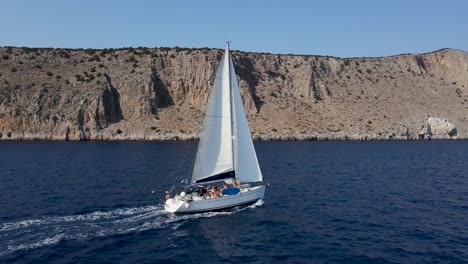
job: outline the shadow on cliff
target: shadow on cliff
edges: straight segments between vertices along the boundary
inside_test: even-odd
[[[331,72],[330,66],[322,61],[321,60],[318,66],[316,62],[311,63],[311,71],[310,82],[309,86],[311,87],[312,91],[312,95],[316,103],[325,99],[332,96],[328,83],[332,70]]]
[[[264,102],[260,98],[257,94],[256,87],[258,84],[258,78],[254,75],[255,71],[254,65],[251,59],[245,57],[235,58],[234,56],[234,64],[235,70],[239,77],[241,79],[247,82],[249,91],[252,97],[257,113],[259,112]]]
[[[174,101],[166,85],[159,77],[156,67],[152,66],[151,69],[151,85],[150,85],[153,91],[154,95],[154,101],[152,104],[152,114],[157,114],[157,109],[160,108],[165,108],[174,105]]]
[[[120,104],[120,95],[116,88],[112,85],[112,82],[110,76],[106,74],[105,76],[107,81],[109,85],[108,89],[107,89],[103,92],[102,99],[103,104],[104,108],[105,116],[106,123],[116,123],[120,121],[124,118]]]

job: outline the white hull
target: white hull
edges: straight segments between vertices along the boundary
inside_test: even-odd
[[[234,195],[225,195],[217,198],[196,200],[188,200],[178,197],[167,200],[165,204],[165,210],[172,213],[192,213],[210,211],[220,210],[246,204],[253,203],[264,198],[265,186],[261,185],[263,186],[258,186],[246,188],[242,188],[238,194]]]

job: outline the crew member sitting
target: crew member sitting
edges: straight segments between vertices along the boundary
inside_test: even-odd
[[[240,181],[238,178],[235,183],[235,187],[240,188],[241,186]]]
[[[167,190],[166,192],[165,199],[167,200],[171,199],[170,194]]]
[[[199,195],[201,196],[205,196],[207,193],[207,188],[204,186],[202,186],[199,191]]]
[[[220,188],[218,186],[214,186],[212,190],[211,191],[211,198],[216,198],[220,196]]]

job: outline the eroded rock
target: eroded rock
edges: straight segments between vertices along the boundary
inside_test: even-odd
[[[419,137],[422,139],[452,139],[452,138],[456,139],[458,134],[456,126],[448,121],[449,120],[442,118],[430,117],[426,119],[426,120],[421,131],[420,130]]]

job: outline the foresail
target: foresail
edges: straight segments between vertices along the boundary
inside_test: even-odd
[[[232,109],[233,115],[232,113],[234,126],[233,133],[234,157],[235,163],[234,165],[236,176],[242,182],[256,182],[263,181],[262,175],[254,147],[247,120],[242,101],[239,87],[232,61],[231,56],[229,56],[229,62],[231,81],[231,89],[233,101]]]
[[[201,134],[191,181],[192,183],[199,182],[211,177],[219,175],[224,175],[233,170],[234,166],[233,161],[232,136],[231,116],[230,99],[231,101],[229,71],[229,53],[227,49],[217,71],[213,86],[208,101],[208,106]]]

